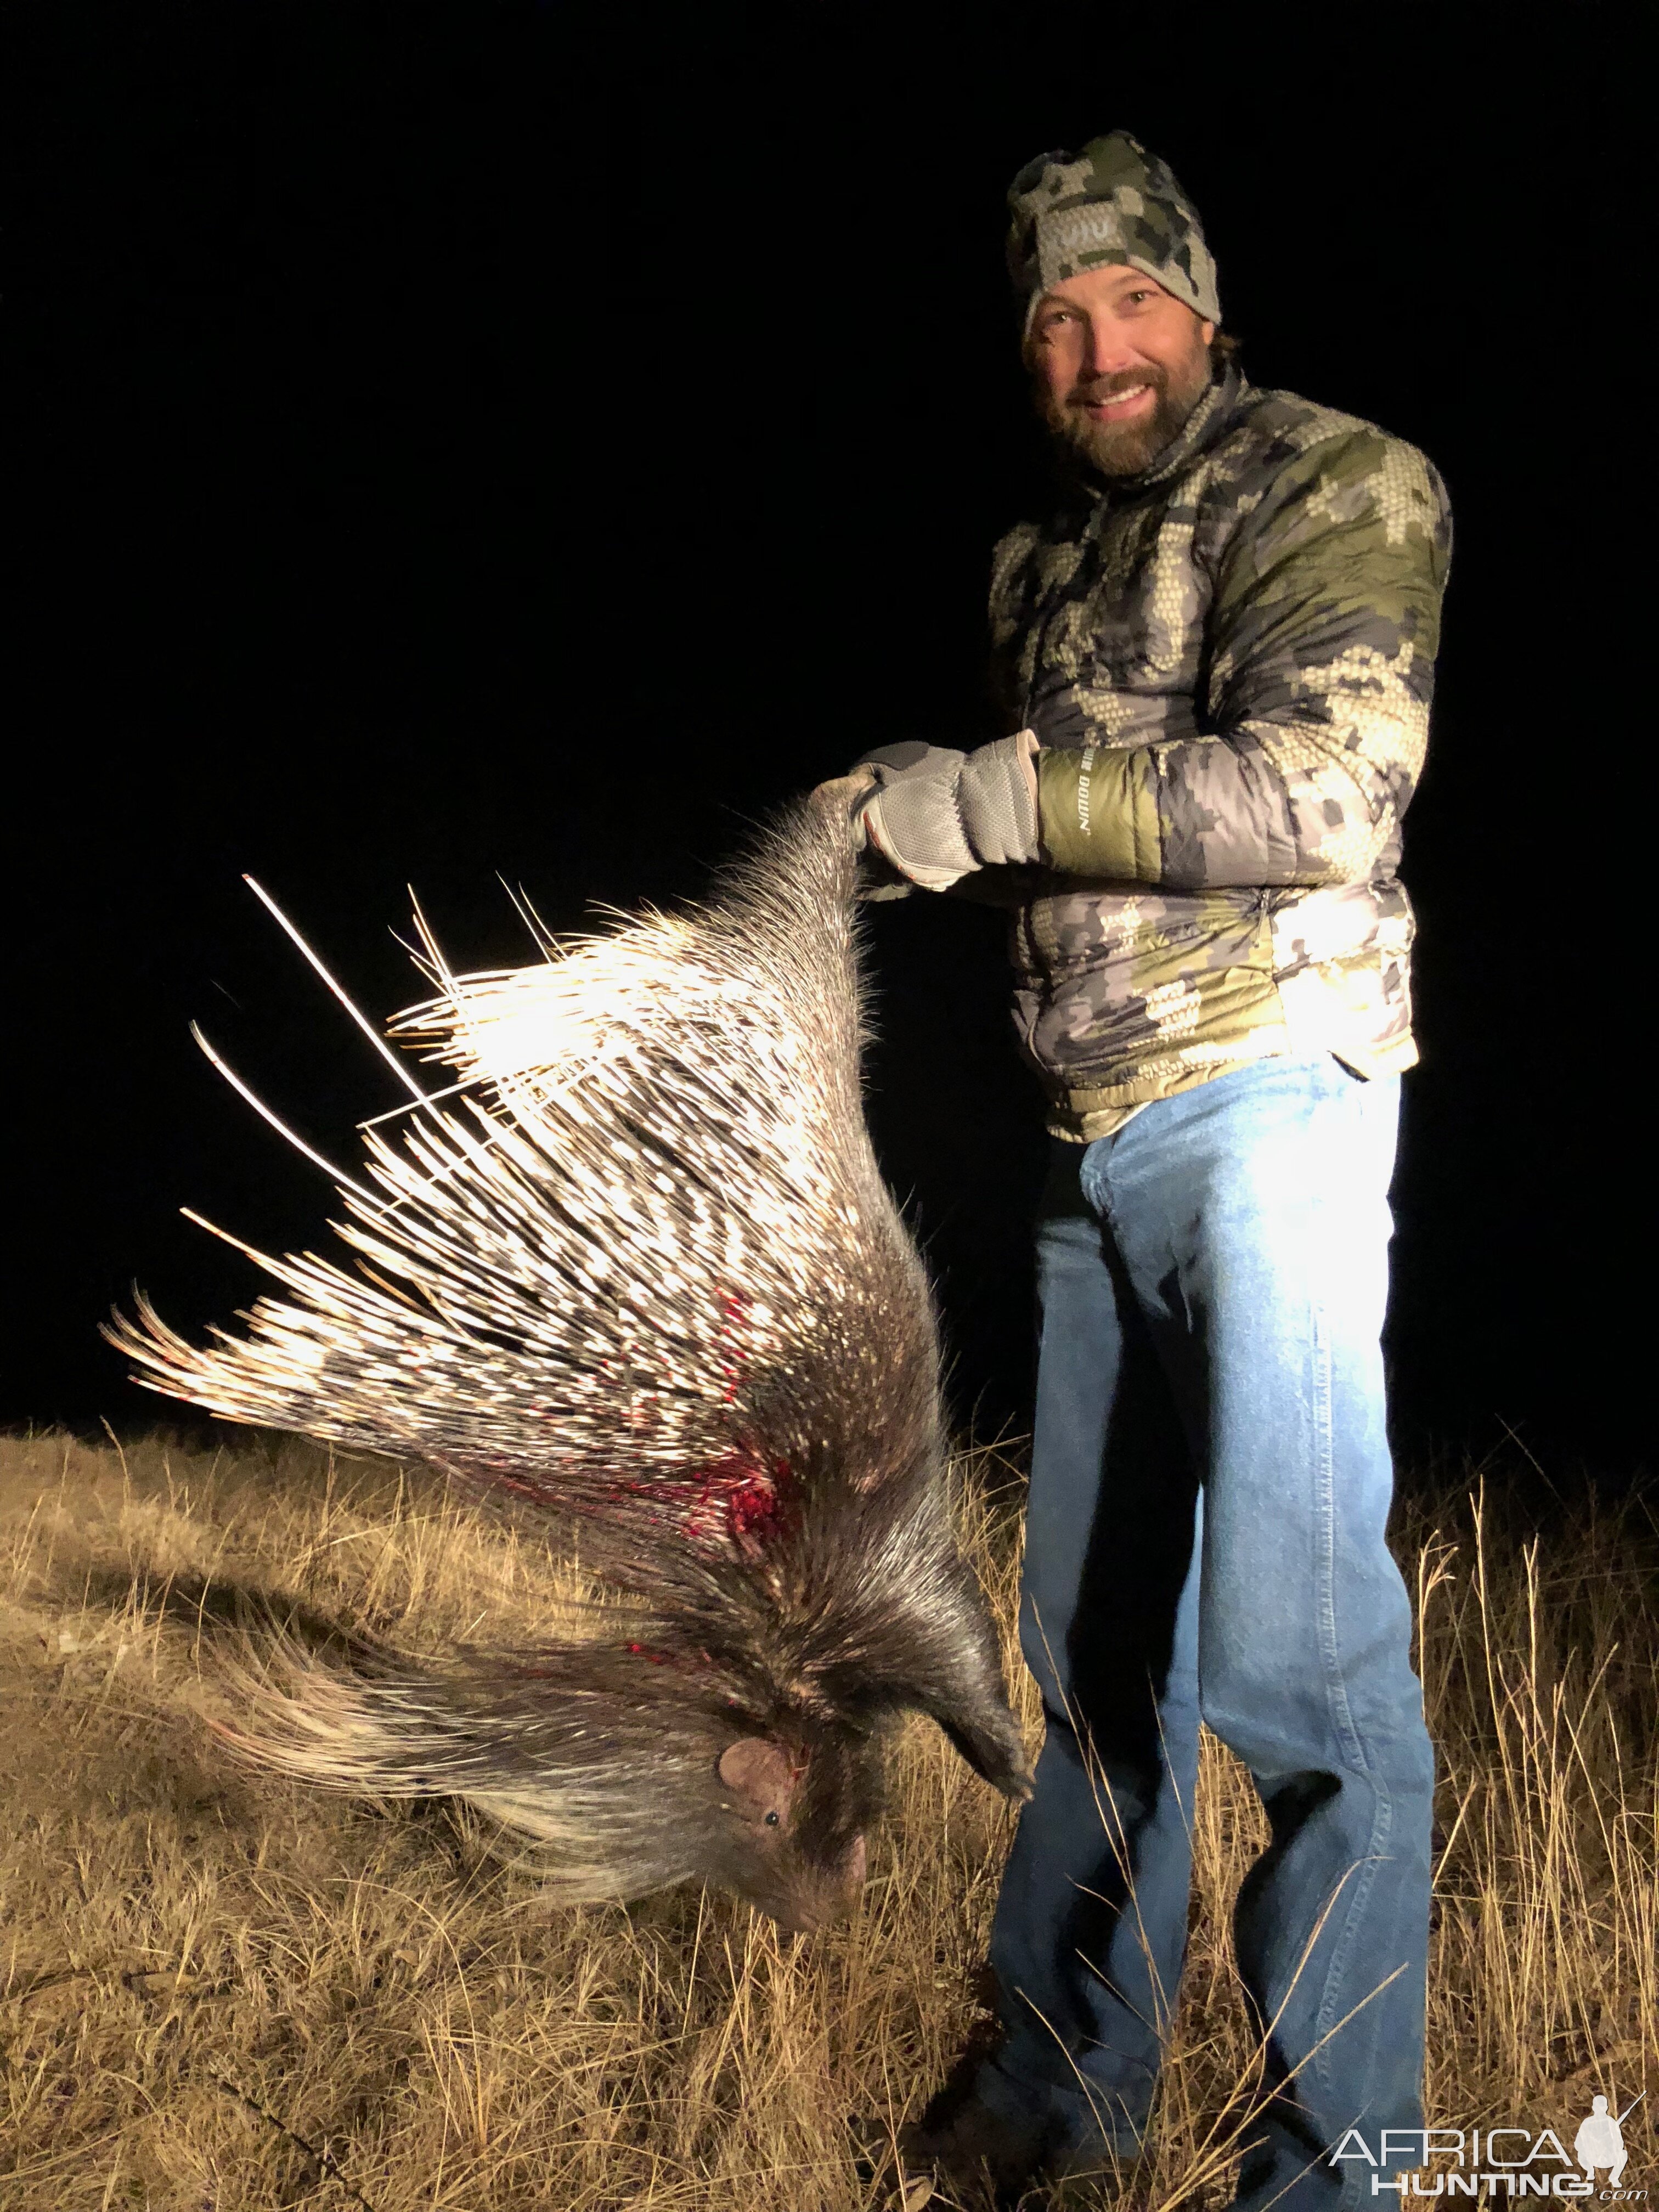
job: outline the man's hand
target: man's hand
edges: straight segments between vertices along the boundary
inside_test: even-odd
[[[1030,863],[1041,859],[1035,734],[1026,731],[969,753],[915,744],[888,747],[866,758],[878,787],[860,804],[860,816],[868,843],[904,876],[924,888],[941,890],[983,866]]]

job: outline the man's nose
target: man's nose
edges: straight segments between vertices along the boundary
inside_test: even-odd
[[[1093,378],[1115,374],[1138,363],[1139,357],[1124,327],[1114,317],[1097,315],[1089,318],[1084,355],[1084,372]]]

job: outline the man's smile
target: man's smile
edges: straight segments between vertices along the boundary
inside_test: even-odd
[[[1100,422],[1115,422],[1125,419],[1143,410],[1146,404],[1156,401],[1155,389],[1152,382],[1141,382],[1121,391],[1095,398],[1085,398],[1078,403],[1092,419]]]

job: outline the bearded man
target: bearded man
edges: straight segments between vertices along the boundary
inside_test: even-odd
[[[1010,260],[1036,404],[1067,465],[1059,505],[997,547],[990,603],[994,668],[1011,735],[967,754],[912,744],[881,748],[824,794],[849,807],[865,837],[872,896],[1000,884],[1010,896],[1018,1033],[1048,1097],[1053,1164],[1037,1228],[1042,1330],[1020,1632],[1045,1708],[1048,1733],[1001,1890],[989,1948],[1001,2044],[964,2062],[904,2143],[907,2172],[1016,2194],[1034,2179],[1133,2158],[1146,2125],[1183,1961],[1200,1717],[1248,1766],[1273,1832],[1237,1903],[1237,1958],[1263,2044],[1266,2102],[1250,2128],[1235,2203],[1255,2212],[1356,2203],[1376,2169],[1329,2160],[1344,2132],[1419,2128],[1433,1761],[1410,1656],[1411,1607],[1384,1538],[1392,1488],[1381,1350],[1400,1076],[1414,1060],[1408,986],[1412,911],[1397,877],[1401,820],[1422,767],[1450,530],[1444,487],[1421,453],[1364,422],[1244,380],[1220,326],[1216,273],[1194,210],[1169,169],[1121,131],[1030,163],[1011,188]]]

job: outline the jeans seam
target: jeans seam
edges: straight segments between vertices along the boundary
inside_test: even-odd
[[[1353,1890],[1332,1952],[1316,2019],[1319,2044],[1313,2060],[1315,2074],[1328,2094],[1332,2087],[1333,2028],[1342,1987],[1376,1876],[1379,1850],[1391,1826],[1392,1802],[1372,1772],[1349,1705],[1340,1663],[1334,1606],[1336,1502],[1329,1322],[1322,1298],[1316,1295],[1310,1316],[1314,1351],[1313,1407],[1317,1518],[1319,1534],[1318,1613],[1320,1647],[1327,1679],[1328,1707],[1350,1765],[1374,1790],[1374,1808],[1366,1860],[1356,1871]]]
[[[1377,1785],[1377,1804],[1371,1831],[1368,1859],[1360,1869],[1354,1893],[1332,1961],[1316,2024],[1320,2047],[1315,2065],[1328,2099],[1332,2086],[1325,2061],[1336,2039],[1331,2035],[1335,1993],[1345,1976],[1380,1868],[1382,1844],[1386,1842],[1392,1825],[1392,1799]],[[1381,2017],[1379,2011],[1367,2022],[1363,2018],[1349,2022],[1350,2028],[1364,2026],[1367,2031],[1365,2062],[1359,2077],[1365,2089],[1365,2100],[1349,2124],[1358,2124],[1370,2108]],[[1341,2203],[1357,2203],[1362,2176],[1345,2172]],[[1348,2196],[1346,2184],[1352,2178],[1354,2195]]]
[[[1315,2025],[1320,2045],[1315,2061],[1317,2075],[1328,2094],[1332,2087],[1328,2064],[1335,2040],[1334,2034],[1340,1992],[1376,1879],[1392,1825],[1392,1799],[1386,1790],[1373,1782],[1376,1802],[1366,1857],[1359,1865],[1353,1888],[1327,1972]],[[1374,2029],[1368,2038],[1367,2074],[1374,2062],[1376,2038]]]
[[[1079,1170],[1079,1184],[1080,1192],[1090,1210],[1100,1219],[1108,1218],[1109,1210],[1104,1186],[1103,1158],[1097,1168],[1091,1169],[1091,1157],[1105,1140],[1098,1139],[1086,1148]]]
[[[1353,1765],[1370,1777],[1364,1751],[1348,1702],[1340,1665],[1334,1609],[1336,1505],[1329,1325],[1323,1301],[1316,1294],[1310,1316],[1314,1346],[1313,1412],[1317,1525],[1320,1547],[1317,1595],[1320,1650],[1326,1675],[1328,1704],[1339,1738]]]

